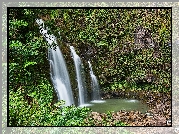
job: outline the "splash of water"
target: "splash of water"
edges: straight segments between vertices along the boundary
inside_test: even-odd
[[[44,23],[42,19],[37,19],[36,22],[37,22],[39,26],[40,32],[46,40],[51,47],[54,42],[56,45],[56,51],[54,47],[50,48],[48,48],[48,58],[50,65],[50,72],[51,78],[59,100],[64,100],[65,102],[65,106],[68,106],[74,104],[74,101],[71,86],[69,76],[67,69],[66,64],[60,49],[57,42],[56,38],[52,33],[52,35],[47,33],[48,31],[48,30],[44,28]]]

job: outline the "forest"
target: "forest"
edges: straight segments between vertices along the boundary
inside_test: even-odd
[[[133,8],[129,9],[121,8],[76,8],[72,9],[64,8],[48,9],[40,8],[8,8],[8,51],[8,118],[8,126],[171,126],[171,65],[172,61],[171,56],[171,41],[172,37],[171,32],[171,8],[162,8],[155,9],[149,8]],[[49,48],[55,48],[60,47],[69,75],[70,83],[75,104],[68,106],[64,106],[65,100],[59,100],[59,96],[51,78],[51,65],[48,60],[49,56],[48,52]],[[74,59],[69,46],[73,46],[77,55],[80,57],[84,75],[83,80],[87,94],[87,101],[94,99],[91,95],[93,91],[91,82],[90,71],[93,72],[98,80],[100,91],[100,99],[105,101],[112,100],[111,105],[116,104],[113,109],[102,112],[98,112],[89,107],[78,107],[79,96],[79,87],[75,70]],[[121,105],[114,101],[122,99],[129,99],[138,100],[149,108],[144,112],[137,110],[116,109],[117,105]],[[55,36],[57,42],[50,45],[41,33],[36,19],[42,19],[47,30],[48,28],[48,34]],[[88,61],[90,61],[91,69]],[[99,107],[103,104],[98,104]]]

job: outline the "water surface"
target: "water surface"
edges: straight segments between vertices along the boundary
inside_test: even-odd
[[[108,112],[106,111],[112,111],[117,112],[121,110],[132,111],[132,110],[136,110],[144,113],[145,111],[149,110],[148,106],[145,104],[141,104],[143,103],[138,100],[134,99],[106,99],[108,100],[104,100],[106,101],[102,103],[93,103],[91,102],[92,105],[90,106],[86,106],[90,108],[91,108],[93,112],[106,113]]]

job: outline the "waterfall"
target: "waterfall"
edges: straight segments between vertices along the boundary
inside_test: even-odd
[[[79,92],[79,106],[85,106],[89,105],[85,103],[87,103],[87,93],[86,88],[84,82],[84,78],[82,77],[82,73],[84,73],[84,70],[82,69],[82,65],[80,57],[77,55],[73,46],[70,46],[71,53],[74,61],[76,73],[78,86]]]
[[[46,29],[44,27],[44,23],[42,19],[37,19],[36,22],[38,23],[40,30],[40,32],[46,40],[51,47],[54,42],[56,45],[56,50],[54,47],[50,48],[48,48],[48,58],[50,65],[50,72],[51,78],[59,100],[64,100],[65,102],[65,106],[68,106],[74,104],[74,101],[71,86],[69,76],[67,69],[66,64],[64,60],[63,56],[59,47],[55,36],[53,35],[48,34]]]
[[[100,90],[97,78],[96,77],[93,72],[91,63],[90,62],[89,60],[88,62],[90,70],[91,81],[92,89],[92,102],[97,103],[102,103],[106,101],[102,101],[101,98],[100,94]]]

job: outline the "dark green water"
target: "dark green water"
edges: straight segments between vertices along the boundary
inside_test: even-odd
[[[106,101],[102,103],[93,103],[91,102],[92,105],[87,107],[91,108],[94,112],[105,113],[107,113],[107,111],[111,111],[118,112],[119,110],[123,110],[130,111],[135,110],[139,111],[143,113],[148,110],[149,110],[149,109],[146,104],[142,104],[139,100],[131,99],[106,99],[108,100],[104,100]]]

